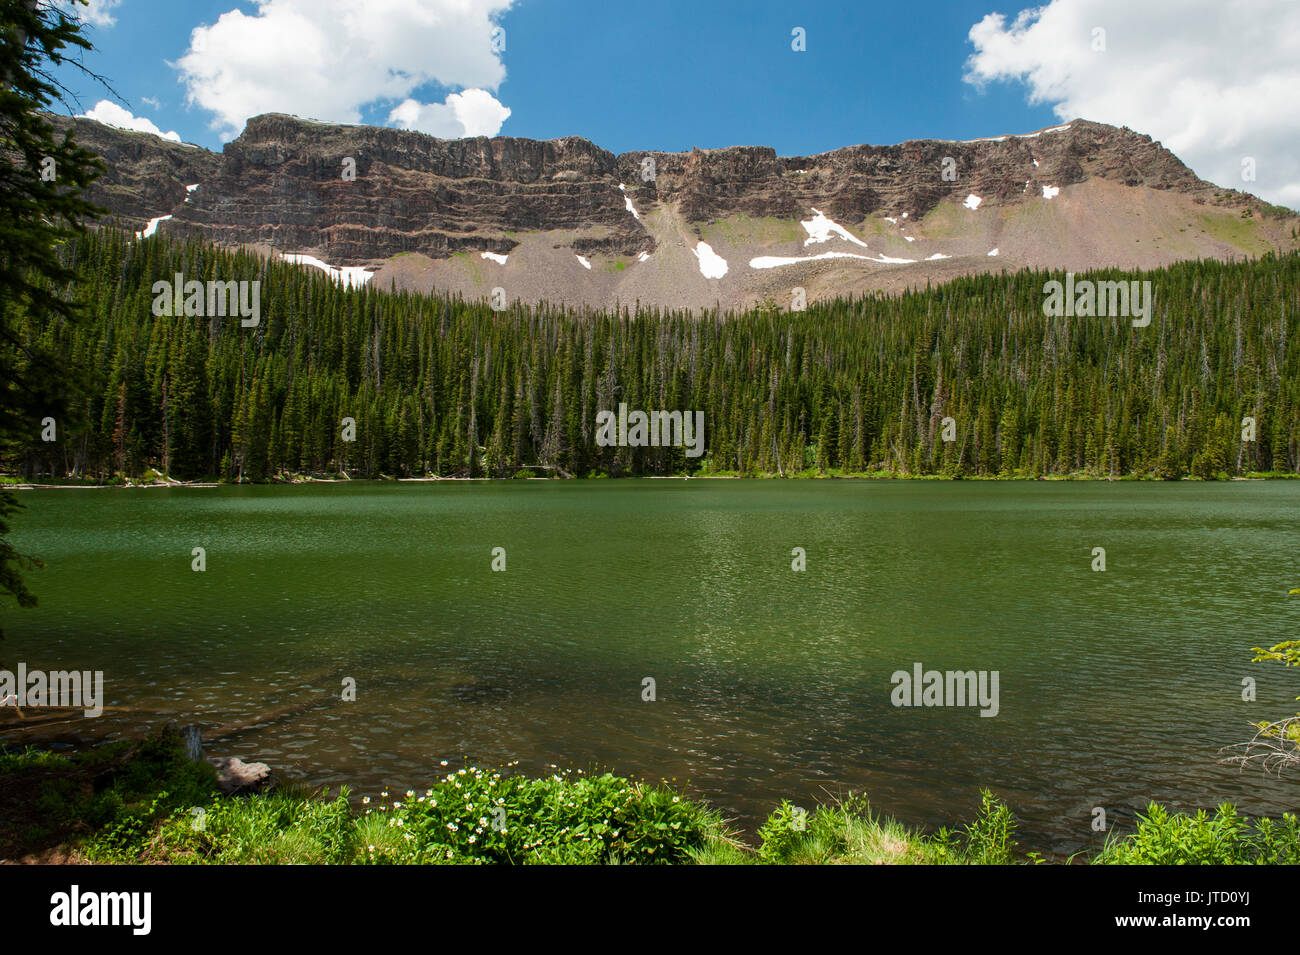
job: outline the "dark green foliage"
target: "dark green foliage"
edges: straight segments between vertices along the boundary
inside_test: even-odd
[[[40,421],[47,416],[66,420],[80,384],[67,369],[59,342],[76,310],[62,291],[76,274],[60,253],[68,239],[83,232],[83,220],[95,217],[100,211],[81,196],[103,167],[92,153],[78,146],[69,134],[59,137],[43,111],[61,99],[61,90],[50,74],[64,62],[76,62],[69,52],[91,49],[79,22],[48,5],[25,0],[0,0],[0,445],[13,441],[24,446],[39,438]],[[22,571],[41,564],[37,559],[18,553],[9,541],[9,519],[19,505],[8,492],[0,491],[0,596],[13,597],[21,608],[37,604],[22,575]]]
[[[56,254],[62,243],[81,230],[81,222],[98,214],[99,210],[80,196],[103,168],[94,154],[76,145],[69,133],[60,138],[42,111],[61,100],[61,90],[50,73],[65,62],[74,60],[67,49],[90,50],[79,23],[48,5],[23,0],[0,0],[0,159],[0,309],[31,309],[41,316],[71,316],[69,304],[50,283],[69,280],[73,275]],[[6,322],[2,341],[6,347],[15,344]],[[5,360],[32,356],[17,356],[5,349]],[[10,375],[4,377],[6,392],[10,389]]]
[[[120,742],[66,756],[30,750],[0,754],[0,854],[44,848],[91,832],[90,854],[106,861],[125,861],[161,821],[176,811],[207,803],[215,791],[215,772],[207,763],[188,760],[180,733],[169,727],[139,743]]]
[[[502,312],[458,299],[340,288],[319,273],[194,241],[145,240],[101,230],[67,249],[90,320],[55,337],[60,357],[83,368],[92,386],[54,445],[30,438],[9,443],[9,466],[30,474],[139,475],[152,468],[185,478],[212,476],[258,480],[282,473],[347,471],[358,476],[512,476],[531,466],[540,474],[804,473],[816,471],[951,476],[1219,477],[1253,472],[1296,473],[1300,458],[1300,256],[1268,257],[1248,263],[1193,262],[1149,273],[1156,303],[1149,328],[1133,328],[1125,319],[1044,317],[1043,273],[970,277],[901,298],[870,297],[815,306],[802,313],[592,312],[516,305]],[[595,443],[595,414],[623,402],[642,410],[703,410],[707,454],[691,460],[681,448],[600,448]],[[178,273],[189,279],[262,280],[261,324],[244,329],[236,318],[153,317],[151,284]],[[1257,420],[1256,441],[1241,441],[1243,417]],[[342,441],[343,418],[356,419],[356,441]],[[954,419],[955,441],[941,440],[946,417]]]
[[[10,527],[9,518],[21,507],[12,491],[0,488],[0,594],[12,595],[19,607],[31,607],[37,605],[37,598],[29,589],[22,575],[22,571],[44,566],[37,557],[20,553],[9,540]],[[4,632],[0,627],[0,639]]]

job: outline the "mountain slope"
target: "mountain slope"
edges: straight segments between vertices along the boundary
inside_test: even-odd
[[[92,197],[109,207],[113,218],[130,229],[203,236],[223,244],[311,256],[322,266],[367,268],[376,287],[450,291],[481,298],[500,286],[509,300],[549,300],[596,306],[641,303],[676,307],[745,306],[762,300],[788,304],[794,286],[805,287],[809,299],[944,281],[961,274],[1032,266],[1056,269],[1153,267],[1191,258],[1231,259],[1298,247],[1299,215],[1200,180],[1163,146],[1136,132],[1081,120],[1033,133],[961,142],[922,140],[891,146],[854,146],[808,157],[778,157],[770,147],[613,154],[579,137],[542,141],[506,137],[446,140],[389,128],[331,125],[270,113],[251,120],[220,155],[83,120],[58,120],[107,160],[108,172]]]

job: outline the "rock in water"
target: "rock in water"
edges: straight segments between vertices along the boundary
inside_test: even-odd
[[[261,791],[272,786],[270,766],[262,762],[246,763],[235,757],[208,757],[207,761],[217,769],[217,786],[224,795],[231,795]]]

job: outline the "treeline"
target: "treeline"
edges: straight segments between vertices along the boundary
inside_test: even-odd
[[[1300,462],[1300,255],[1238,263],[1191,262],[1152,272],[1154,315],[1145,329],[1120,318],[1048,318],[1042,312],[1044,273],[970,277],[901,297],[868,297],[810,306],[806,312],[605,312],[513,305],[503,311],[455,298],[341,288],[319,272],[204,243],[97,230],[63,251],[79,278],[63,292],[81,301],[85,317],[72,323],[37,315],[10,316],[24,343],[72,371],[49,387],[45,408],[3,452],[6,471],[31,477],[137,477],[151,469],[182,480],[215,477],[256,481],[294,473],[348,473],[355,476],[509,476],[527,468],[574,475],[607,474],[870,472],[964,475],[1224,476],[1250,472],[1296,472]],[[706,454],[689,459],[679,447],[598,447],[596,415],[623,402],[632,410],[703,410]],[[180,273],[186,280],[261,281],[260,322],[244,328],[238,317],[154,317],[154,283]],[[1109,271],[1092,278],[1132,278]]]

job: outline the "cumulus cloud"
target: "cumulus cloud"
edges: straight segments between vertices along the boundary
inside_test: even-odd
[[[149,119],[135,116],[124,108],[108,100],[101,100],[92,109],[80,116],[123,129],[150,133],[171,141],[182,142],[180,135],[174,131],[163,132]]]
[[[1300,85],[1300,3],[1288,0],[1052,0],[1045,6],[1024,11],[1010,22],[1002,14],[988,14],[968,33],[975,50],[967,62],[966,80],[978,86],[995,80],[1025,83],[1032,104],[1050,104],[1061,119],[1083,118],[1127,127],[1154,136],[1204,179],[1257,194],[1270,201],[1300,209],[1300,156],[1293,147],[1300,138],[1300,111],[1295,104]],[[1254,158],[1256,181],[1243,181],[1243,160]]]
[[[388,122],[406,129],[414,130],[445,138],[468,136],[494,136],[511,112],[489,93],[480,89],[472,89],[464,92],[450,94],[444,104],[422,104],[409,97],[389,113]]]
[[[85,22],[98,27],[109,27],[114,25],[116,20],[111,11],[120,5],[121,0],[90,0],[84,5],[73,0],[55,0],[52,6],[71,17],[78,18]]]
[[[398,102],[388,121],[446,136],[494,135],[510,112],[492,94],[504,79],[505,69],[491,41],[496,19],[514,0],[366,0],[258,0],[255,16],[236,9],[222,14],[215,23],[195,28],[186,54],[175,64],[186,87],[189,103],[214,113],[212,125],[226,140],[239,133],[248,117],[267,112],[284,112],[332,122],[359,123],[365,106]],[[427,83],[457,89],[442,103],[421,103],[412,97]]]

